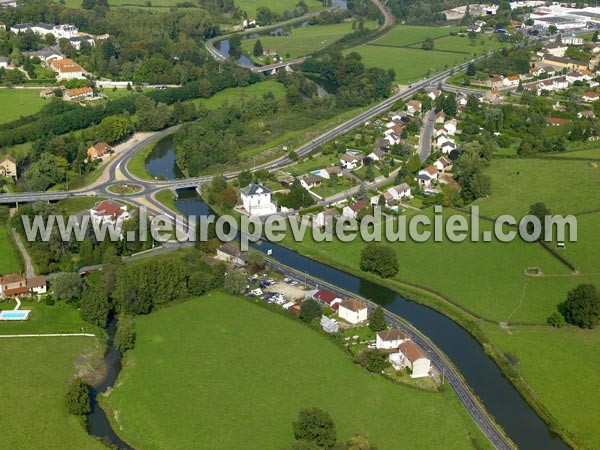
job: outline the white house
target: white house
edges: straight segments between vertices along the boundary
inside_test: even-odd
[[[46,294],[47,288],[46,280],[44,276],[36,276],[34,277],[27,278],[26,283],[27,287],[31,293],[35,294],[40,295]]]
[[[344,207],[341,215],[345,217],[357,219],[359,211],[363,209],[368,207],[368,204],[364,201],[361,200],[353,204]]]
[[[260,184],[255,183],[251,183],[246,187],[241,189],[241,196],[243,207],[250,215],[260,216],[273,214],[277,212],[277,208],[271,199],[272,192],[266,187]]]
[[[2,68],[6,69],[10,63],[10,59],[9,58],[4,56],[0,56],[0,68]]]
[[[512,75],[505,77],[503,80],[503,84],[508,87],[518,87],[519,83],[521,79],[519,75]]]
[[[452,119],[445,122],[443,127],[450,136],[451,136],[455,135],[457,128],[457,121],[456,119]]]
[[[422,103],[419,101],[415,100],[411,100],[407,102],[407,114],[411,116],[420,115],[422,108]]]
[[[386,331],[378,332],[376,338],[376,347],[379,349],[397,349],[402,343],[408,339],[405,333],[399,329],[391,329]]]
[[[99,225],[104,223],[117,225],[117,229],[122,225],[123,221],[128,220],[130,216],[126,205],[110,200],[105,200],[96,203],[94,207],[90,209],[90,215],[93,222]]]
[[[385,152],[379,149],[376,149],[367,156],[373,161],[378,161],[383,160],[385,156]]]
[[[428,90],[427,96],[433,101],[434,101],[441,95],[441,91],[437,89],[432,89]]]
[[[354,169],[362,162],[365,156],[362,152],[347,152],[341,157],[340,161],[343,167],[349,170]]]
[[[553,79],[553,85],[555,90],[559,90],[568,89],[569,85],[568,81],[567,81],[566,77],[559,77]]]
[[[300,183],[305,189],[309,190],[322,184],[323,178],[317,175],[313,175],[304,177],[300,180]]]
[[[335,224],[336,219],[341,215],[337,210],[333,208],[329,208],[322,211],[317,214],[314,220],[314,222],[317,226],[321,228],[325,227],[326,223],[331,222]]]
[[[576,46],[583,45],[584,41],[582,37],[577,37],[576,35],[573,35],[569,36],[561,37],[561,41],[563,44]]]
[[[383,192],[385,193],[375,195],[371,197],[370,202],[371,206],[377,206],[379,203],[379,199],[381,195],[383,195],[385,202],[386,206],[387,204],[388,206],[393,199],[393,196],[388,192]]]
[[[406,340],[399,345],[398,353],[391,354],[389,359],[392,364],[397,370],[406,368],[406,367],[410,368],[412,372],[411,375],[412,378],[418,378],[427,377],[431,370],[431,361],[420,347],[411,340]]]
[[[93,37],[89,35],[82,34],[80,35],[74,36],[70,38],[69,39],[70,44],[77,50],[81,50],[81,47],[83,42],[87,42],[90,46],[94,46],[95,42]]]
[[[406,183],[402,183],[392,187],[386,191],[391,195],[394,200],[399,201],[405,198],[411,198],[411,190],[410,186]]]
[[[340,318],[352,324],[358,324],[364,322],[368,319],[368,309],[366,304],[358,300],[354,299],[344,299],[339,305],[338,314]]]
[[[247,18],[249,19],[245,19],[242,23],[242,27],[245,28],[252,28],[257,26],[256,20],[252,18]]]
[[[449,154],[450,153],[457,148],[455,143],[453,140],[449,140],[445,142],[440,146],[440,150],[445,154]]]
[[[443,156],[439,158],[432,164],[439,172],[445,171],[444,170],[451,165],[451,161],[447,158]]]
[[[598,100],[599,98],[599,94],[595,92],[587,92],[582,96],[582,100],[588,102],[593,102]]]
[[[438,176],[438,170],[433,166],[429,166],[419,171],[419,172],[415,179],[421,187],[427,187],[431,186],[432,182],[437,180]]]

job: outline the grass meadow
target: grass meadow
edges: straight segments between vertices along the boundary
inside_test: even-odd
[[[452,395],[419,391],[393,384],[354,365],[349,357],[327,338],[301,324],[241,299],[217,293],[206,296],[136,319],[137,347],[128,353],[123,370],[115,388],[107,399],[117,416],[123,437],[136,448],[243,448],[247,449],[286,448],[294,441],[292,424],[301,408],[316,406],[328,411],[335,421],[339,439],[346,439],[361,431],[380,449],[428,449],[432,448],[463,449],[473,447],[467,436],[471,421],[461,415]]]
[[[8,449],[73,449],[92,450],[105,448],[102,444],[89,436],[77,418],[68,414],[65,406],[64,399],[69,383],[76,373],[85,372],[88,366],[99,355],[100,345],[98,339],[87,337],[70,337],[68,338],[22,338],[0,339],[0,375],[4,385],[0,395],[2,410],[0,417],[0,428],[3,429],[0,447]],[[0,323],[0,333],[5,324]]]
[[[313,53],[333,43],[353,31],[351,23],[342,23],[329,25],[311,26],[291,29],[292,34],[288,36],[271,36],[267,35],[256,38],[242,40],[242,50],[251,58],[261,62],[261,59],[257,59],[253,57],[253,49],[257,39],[259,39],[265,51],[276,51],[278,54],[286,59],[292,59]],[[374,29],[378,25],[374,22],[366,22],[364,28]]]
[[[271,0],[236,0],[235,3],[241,10],[246,11],[248,17],[255,18],[258,8],[266,7],[277,13],[281,13],[286,10],[294,10],[299,1],[295,0],[279,0],[275,1]],[[318,0],[305,0],[305,2],[311,12],[318,11],[323,8],[323,4]]]
[[[597,352],[600,347],[600,330],[584,330],[571,326],[564,328],[511,326],[509,334],[496,325],[484,324],[483,330],[503,352],[517,358],[516,368],[536,393],[536,397],[553,415],[561,423],[580,441],[589,448],[598,448],[600,444],[600,430],[597,425],[600,421],[600,376],[600,359]]]
[[[39,96],[41,90],[31,89],[0,89],[0,123],[6,123],[18,119],[23,116],[31,115],[41,110],[46,101]]]
[[[396,82],[403,84],[409,84],[427,76],[428,74],[438,72],[471,59],[474,53],[479,55],[490,50],[501,48],[503,44],[498,42],[494,36],[481,35],[472,43],[468,37],[453,36],[449,34],[458,32],[461,28],[447,28],[399,25],[381,38],[367,44],[359,46],[348,51],[355,51],[363,55],[363,62],[370,67],[379,67],[385,69],[394,69],[396,73]],[[434,49],[427,51],[421,49],[422,42],[429,37],[434,39]]]
[[[9,237],[9,233],[13,233],[6,227],[0,227],[0,274],[17,273],[20,269],[18,250],[13,243],[12,236]]]

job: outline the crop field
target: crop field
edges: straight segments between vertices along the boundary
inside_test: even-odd
[[[307,55],[319,50],[333,43],[353,31],[351,23],[342,23],[338,24],[310,26],[291,29],[292,34],[287,36],[274,36],[266,35],[251,39],[246,39],[242,40],[242,49],[248,56],[261,63],[262,59],[253,57],[253,49],[257,39],[259,39],[265,51],[275,51],[285,59],[292,59]],[[364,27],[373,29],[377,26],[375,22],[367,22]]]
[[[128,353],[124,369],[116,386],[107,401],[117,414],[123,437],[135,447],[148,449],[221,448],[269,449],[288,448],[293,442],[292,424],[301,408],[315,405],[329,412],[335,421],[339,439],[346,439],[361,431],[381,450],[402,448],[421,449],[439,448],[452,449],[470,448],[466,430],[473,424],[459,415],[451,396],[408,389],[372,375],[352,363],[351,359],[332,342],[299,322],[268,311],[245,300],[215,293],[136,319],[137,347]],[[169,398],[168,402],[156,400]]]
[[[0,123],[4,123],[18,119],[22,116],[27,116],[35,113],[41,110],[46,101],[39,96],[41,90],[31,89],[0,89]]]

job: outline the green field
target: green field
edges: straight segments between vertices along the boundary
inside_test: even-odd
[[[214,293],[206,296],[136,319],[137,347],[128,353],[120,379],[107,400],[116,414],[124,438],[136,448],[278,449],[288,447],[293,441],[292,422],[302,407],[316,406],[328,411],[335,420],[339,439],[346,439],[358,432],[363,432],[380,450],[391,449],[471,448],[466,427],[473,425],[459,410],[453,396],[407,389],[370,374],[354,364],[334,343],[298,322],[268,311],[245,300]]]
[[[583,158],[600,160],[600,146],[595,148],[588,149],[582,150],[572,151],[554,154],[548,155],[553,157],[562,159],[577,158]]]
[[[261,63],[262,57],[257,59],[252,56],[255,43],[259,39],[265,51],[275,51],[282,57],[286,59],[292,59],[313,53],[331,44],[347,34],[353,31],[351,23],[341,23],[337,24],[305,27],[291,29],[292,34],[288,36],[282,36],[276,37],[267,35],[258,37],[257,39],[246,39],[242,40],[242,50],[250,57]],[[366,22],[365,28],[374,29],[378,25],[374,22]]]
[[[502,351],[518,359],[517,369],[537,394],[536,396],[547,409],[581,441],[590,448],[600,448],[600,429],[597,425],[600,421],[600,359],[597,352],[600,347],[600,330],[584,330],[574,327],[559,329],[547,327],[525,327],[513,326],[509,335],[495,325],[484,325],[484,331]]]
[[[444,28],[400,25],[396,27],[380,39],[347,51],[355,51],[361,54],[365,65],[372,67],[379,67],[385,69],[394,69],[396,73],[396,81],[403,84],[409,84],[432,73],[438,72],[464,62],[472,58],[473,53],[479,55],[490,50],[501,48],[503,44],[497,41],[494,36],[482,35],[478,36],[473,46],[468,37],[450,36],[450,32],[458,32],[460,28]],[[434,38],[434,50],[426,51],[421,49],[422,42],[429,37]]]
[[[0,123],[4,123],[18,119],[22,116],[27,116],[38,112],[44,105],[46,101],[39,96],[41,90],[31,89],[0,89],[0,105],[3,105],[0,109]]]
[[[13,246],[12,235],[10,239],[8,233],[13,233],[5,227],[0,227],[0,274],[15,273],[20,270],[18,250],[14,244]]]
[[[294,10],[299,1],[295,0],[276,0],[278,1],[270,0],[235,0],[235,5],[248,14],[248,17],[255,18],[257,9],[261,7],[266,7],[277,13],[281,13],[286,10]],[[319,10],[323,8],[323,4],[317,0],[305,0],[305,2],[311,12]]]
[[[231,104],[238,104],[256,97],[261,97],[268,92],[272,92],[277,99],[283,98],[286,92],[284,84],[271,80],[257,83],[244,87],[229,88],[219,92],[207,99],[195,99],[191,101],[198,105],[204,105],[207,109],[212,110],[219,108],[225,103]]]
[[[600,196],[595,194],[600,184],[600,169],[585,161],[575,161],[547,159],[494,159],[487,170],[492,179],[492,196],[475,202],[480,206],[482,215],[496,217],[502,214],[510,214],[521,216],[527,213],[530,205],[536,202],[545,202],[547,207],[555,214],[578,214],[582,212],[600,209]]]
[[[64,398],[68,384],[76,373],[85,373],[89,364],[95,360],[100,349],[99,340],[92,338],[67,337],[69,338],[24,338],[0,339],[0,376],[4,382],[0,396],[2,407],[0,418],[0,427],[2,434],[0,447],[7,449],[104,449],[103,445],[89,436],[78,419],[69,415],[64,404]]]

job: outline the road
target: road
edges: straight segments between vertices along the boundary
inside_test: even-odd
[[[431,150],[432,138],[437,114],[435,108],[434,108],[428,112],[423,119],[423,125],[421,129],[421,133],[419,143],[419,156],[422,163],[430,156]]]

